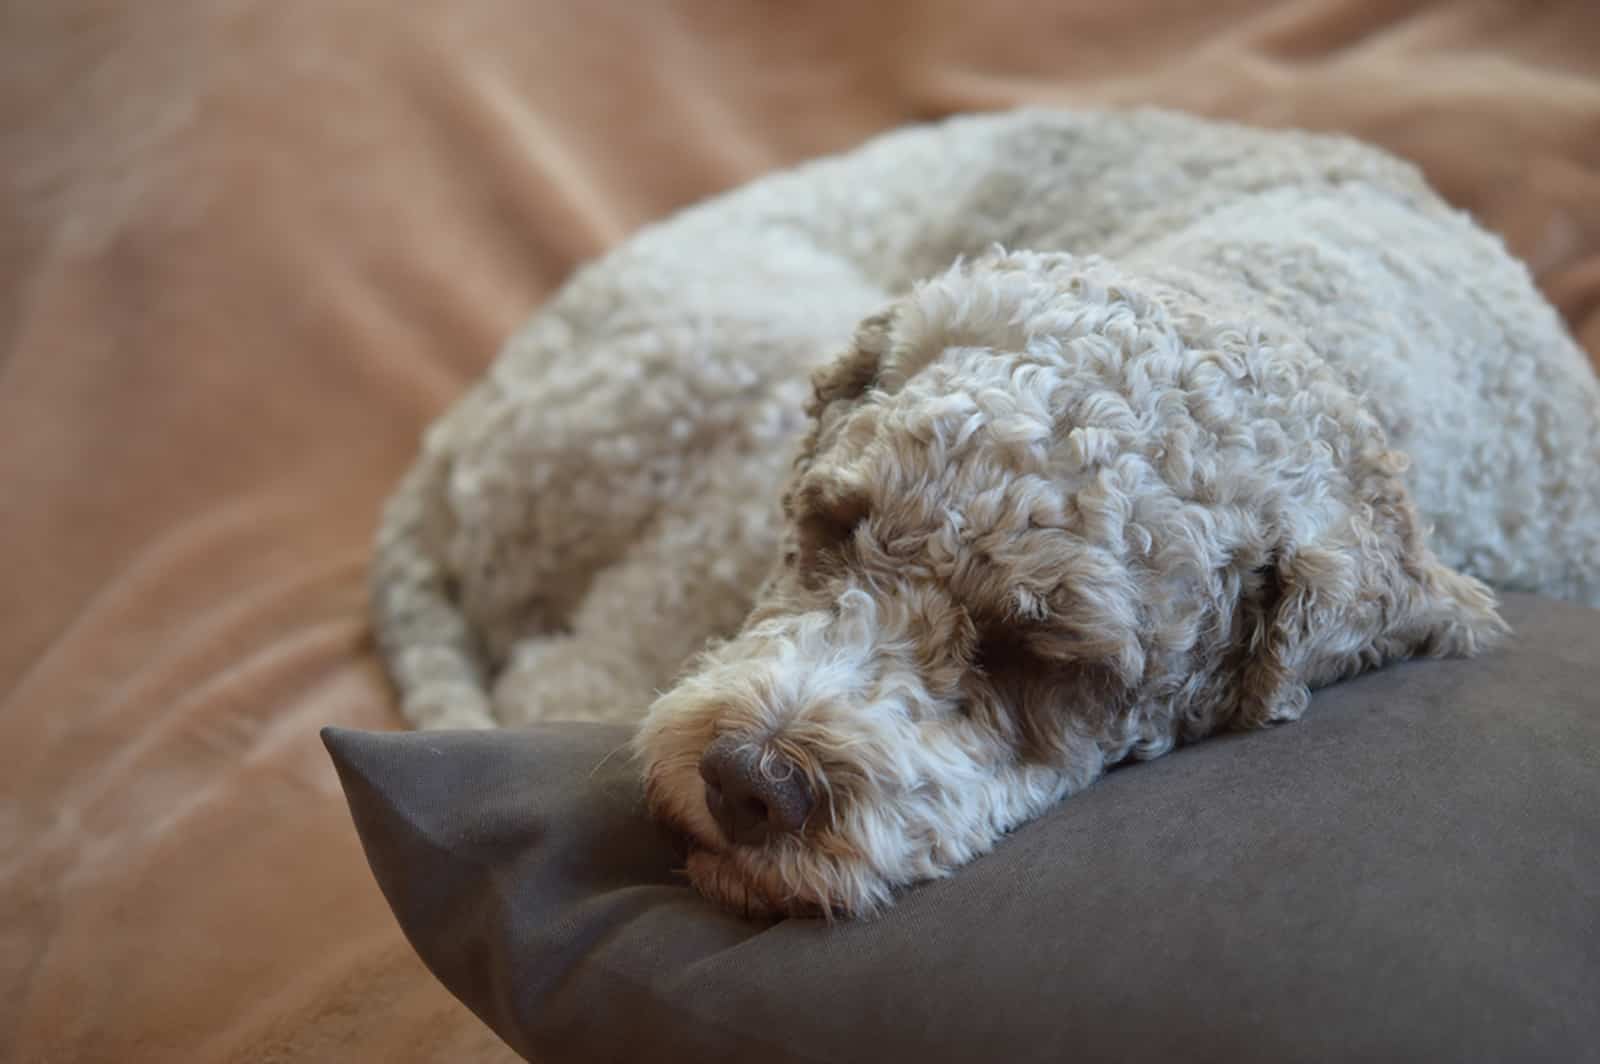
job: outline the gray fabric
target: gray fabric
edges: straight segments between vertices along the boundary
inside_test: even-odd
[[[674,842],[645,820],[620,729],[558,724],[521,732],[378,734],[329,729],[325,734],[374,873],[410,940],[434,973],[517,1050],[534,1060],[985,1061],[1600,1060],[1600,613],[1528,598],[1510,598],[1506,612],[1519,631],[1515,645],[1477,661],[1405,664],[1319,694],[1304,722],[1272,731],[1216,738],[1148,764],[1117,770],[950,879],[910,891],[886,918],[832,927],[808,920],[756,925],[709,908],[676,875]]]

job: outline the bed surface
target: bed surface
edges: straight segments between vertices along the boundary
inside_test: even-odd
[[[903,121],[1025,102],[1164,104],[1248,121],[1354,132],[1418,161],[1445,194],[1506,235],[1592,354],[1600,351],[1600,8],[1584,0],[1445,4],[1336,0],[1171,5],[1142,0],[770,4],[672,0],[652,4],[487,0],[403,7],[366,0],[175,0],[154,6],[66,0],[5,6],[0,22],[0,762],[0,1060],[502,1060],[512,1055],[432,978],[407,946],[366,866],[318,729],[400,727],[365,635],[363,568],[378,505],[410,458],[421,428],[485,366],[506,334],[576,265],[660,214],[778,166],[841,148]]]
[[[558,722],[512,732],[373,732],[324,731],[374,876],[417,952],[444,984],[531,1061],[757,1062],[764,1064],[1159,1062],[1342,1064],[1353,1061],[1592,1061],[1600,1058],[1600,956],[1592,933],[1600,889],[1600,696],[1600,610],[1513,594],[1503,604],[1516,635],[1492,654],[1468,661],[1403,663],[1321,691],[1296,726],[1217,737],[1149,763],[1125,765],[1020,829],[954,876],[906,891],[891,910],[867,921],[752,921],[706,905],[686,882],[676,841],[646,817],[637,773],[616,752],[628,728]]]

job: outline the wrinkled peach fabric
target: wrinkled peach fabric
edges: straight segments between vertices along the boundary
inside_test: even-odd
[[[28,1061],[500,1060],[510,1055],[433,981],[405,945],[367,871],[317,732],[319,726],[398,727],[364,630],[362,570],[377,506],[411,455],[419,431],[491,358],[499,340],[575,266],[648,220],[725,187],[905,121],[1021,102],[1153,102],[1264,123],[1351,131],[1416,159],[1446,194],[1507,235],[1591,351],[1600,351],[1600,7],[1586,1],[1437,4],[1344,0],[1173,5],[1152,0],[828,0],[800,5],[728,0],[472,0],[424,6],[357,0],[172,0],[159,4],[58,0],[0,10],[0,739],[0,1058]]]

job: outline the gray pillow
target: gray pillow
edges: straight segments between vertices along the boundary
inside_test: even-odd
[[[1478,660],[1405,664],[1320,693],[1305,721],[1275,730],[1216,738],[1148,764],[1117,770],[950,879],[910,890],[889,914],[869,923],[750,923],[704,904],[678,876],[674,842],[645,819],[622,728],[554,724],[517,732],[409,733],[324,732],[373,871],[411,943],[442,982],[524,1056],[541,1061],[1123,1061],[1600,1060],[1600,612],[1515,596],[1505,610],[1519,633],[1512,646]]]

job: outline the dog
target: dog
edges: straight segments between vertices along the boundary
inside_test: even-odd
[[[489,373],[435,425],[383,517],[371,576],[375,630],[408,719],[418,727],[485,727],[552,719],[633,721],[648,808],[688,842],[687,876],[706,897],[749,915],[871,916],[909,885],[949,873],[1122,760],[1150,758],[1223,729],[1255,728],[1298,719],[1316,688],[1404,658],[1478,654],[1506,635],[1491,585],[1600,604],[1600,387],[1588,362],[1517,261],[1402,161],[1343,137],[1257,130],[1169,113],[1028,110],[917,126],[742,188],[651,227],[577,274],[504,350]]]

